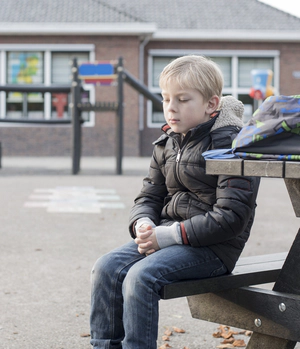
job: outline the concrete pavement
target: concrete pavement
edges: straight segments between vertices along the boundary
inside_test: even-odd
[[[115,158],[81,158],[81,172],[75,176],[71,175],[71,160],[67,158],[3,158],[0,173],[0,201],[1,217],[0,244],[0,349],[85,349],[92,348],[89,344],[89,327],[90,271],[95,260],[101,255],[128,240],[127,224],[128,216],[134,198],[141,188],[142,178],[147,172],[149,158],[123,158],[123,175],[115,175],[116,163]],[[299,220],[295,218],[283,180],[277,179],[263,179],[259,194],[257,214],[251,237],[243,254],[250,255],[279,252],[288,250],[299,227]],[[185,334],[174,334],[169,343],[172,348],[211,349],[220,344],[220,340],[213,338],[212,333],[217,330],[218,324],[211,324],[191,318],[185,298],[161,302],[158,345],[162,345],[161,337],[166,328],[176,326],[185,330]]]

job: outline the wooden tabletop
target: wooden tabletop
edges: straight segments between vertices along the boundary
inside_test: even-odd
[[[300,179],[300,161],[273,161],[253,160],[231,159],[207,159],[206,162],[206,173],[214,175],[232,175],[253,176],[266,177],[281,178],[285,178]]]

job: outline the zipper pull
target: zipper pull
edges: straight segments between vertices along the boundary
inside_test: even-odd
[[[181,154],[181,150],[179,148],[176,158],[176,162],[179,162]]]

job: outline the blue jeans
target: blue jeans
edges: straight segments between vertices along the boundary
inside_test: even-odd
[[[174,245],[158,251],[146,257],[138,252],[136,243],[133,240],[123,246],[116,249],[98,259],[93,268],[92,273],[91,314],[90,318],[91,334],[91,343],[95,349],[157,349],[156,345],[158,329],[158,302],[160,298],[160,290],[165,285],[179,280],[203,278],[225,274],[227,269],[219,258],[207,247],[194,248],[187,245]]]

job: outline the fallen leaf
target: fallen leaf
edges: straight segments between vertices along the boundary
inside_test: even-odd
[[[186,331],[177,327],[173,327],[174,332],[179,333],[185,333]]]
[[[170,339],[170,337],[166,335],[164,335],[163,337],[162,335],[162,340],[165,341],[169,341]]]
[[[185,346],[183,349],[189,349],[189,348]]]
[[[240,339],[241,340],[236,340],[233,342],[233,346],[236,347],[246,347],[246,344],[244,340]]]
[[[163,333],[167,336],[171,336],[172,335],[172,331],[168,329]]]
[[[235,339],[231,337],[232,338],[224,339],[223,343],[222,341],[221,344],[229,344],[227,343],[232,344],[235,340]]]
[[[220,329],[221,333],[222,332],[226,331],[230,329],[230,327],[225,325],[221,325],[217,328]]]
[[[167,343],[165,344],[164,344],[158,348],[160,349],[173,348]]]
[[[248,329],[245,333],[246,336],[251,336],[252,335],[252,331],[248,331]]]
[[[221,332],[217,331],[219,332],[214,332],[213,335],[214,338],[220,338],[221,336]]]
[[[229,348],[233,348],[235,347],[231,344],[222,344],[216,347],[222,349]]]
[[[83,333],[79,335],[82,337],[90,337],[90,333]]]
[[[219,327],[220,331],[221,332],[217,332],[219,336],[224,338],[225,339],[231,338],[233,335],[238,334],[239,334],[238,332],[234,331],[231,330],[229,326],[220,325]],[[217,336],[216,338],[218,338]]]

